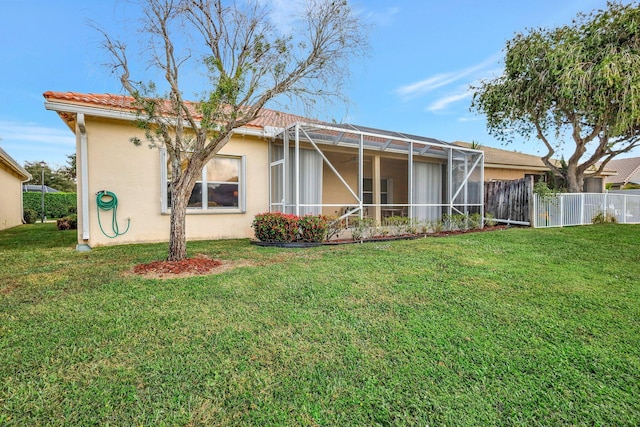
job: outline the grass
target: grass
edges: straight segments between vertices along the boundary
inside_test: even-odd
[[[640,227],[614,224],[546,230],[521,229],[406,241],[288,250],[252,246],[245,240],[189,243],[189,251],[235,262],[242,266],[218,275],[170,280],[143,279],[127,273],[136,264],[164,258],[166,245],[134,245],[94,249],[88,253],[74,252],[75,232],[58,232],[52,224],[23,226],[0,232],[0,425],[585,425],[640,425]]]

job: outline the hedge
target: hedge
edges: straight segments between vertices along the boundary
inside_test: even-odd
[[[70,193],[58,192],[56,193],[44,193],[45,215],[48,219],[55,219],[64,217],[77,212],[77,193]],[[25,210],[31,209],[37,212],[37,218],[41,218],[42,214],[41,206],[42,202],[42,193],[36,192],[25,192],[23,195],[23,209]]]
[[[266,212],[256,215],[252,223],[256,237],[259,241],[266,242],[281,242],[285,243],[296,242],[313,242],[317,243],[322,242],[327,238],[328,220],[325,216],[308,215],[301,217],[291,214],[286,214],[278,212]]]

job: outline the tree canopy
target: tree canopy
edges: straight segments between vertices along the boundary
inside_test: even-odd
[[[44,185],[48,186],[57,190],[64,192],[76,192],[75,173],[75,154],[67,156],[68,165],[57,169],[53,169],[46,163],[42,166],[40,161],[28,161],[24,163],[24,168],[31,174],[32,178],[28,183],[35,185],[42,185],[42,180],[43,170],[44,168]],[[70,171],[73,166],[73,175]]]
[[[341,97],[344,80],[348,73],[349,61],[365,52],[368,45],[362,24],[352,12],[346,0],[303,0],[302,15],[296,15],[297,8],[292,6],[287,27],[275,26],[267,2],[260,0],[233,2],[218,0],[140,0],[143,16],[138,27],[143,49],[135,56],[131,55],[125,43],[117,40],[102,30],[104,46],[113,58],[112,67],[127,93],[134,97],[141,112],[138,122],[150,146],[165,148],[170,161],[171,223],[168,260],[180,260],[186,256],[185,216],[187,201],[204,166],[230,139],[234,130],[256,119],[265,105],[276,98],[284,97],[310,107],[329,98]],[[148,63],[148,68],[163,76],[164,82],[143,83],[132,75],[137,69],[130,64],[130,58]],[[187,102],[183,92],[195,74],[203,75],[207,78],[195,103]],[[140,138],[133,137],[132,142],[141,144]]]
[[[638,146],[640,138],[640,9],[637,4],[624,5],[610,2],[606,10],[600,10],[587,14],[579,14],[572,24],[552,29],[538,28],[517,35],[506,44],[505,66],[504,73],[495,79],[484,81],[472,88],[474,96],[471,108],[486,115],[489,133],[504,141],[511,142],[518,136],[535,137],[543,143],[548,152],[541,158],[556,175],[564,178],[570,192],[582,191],[584,177],[600,173],[611,159]],[[567,149],[576,146],[564,165],[552,158],[563,144]]]

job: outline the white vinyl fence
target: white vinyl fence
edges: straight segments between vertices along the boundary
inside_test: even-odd
[[[563,193],[542,198],[538,195],[534,195],[534,202],[532,220],[533,228],[557,227],[592,224],[595,217],[599,215],[615,217],[617,222],[631,224],[640,223],[640,195],[634,195],[603,193]]]

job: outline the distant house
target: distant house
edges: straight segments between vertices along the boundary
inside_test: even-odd
[[[540,156],[527,154],[490,147],[481,146],[479,149],[483,151],[485,156],[484,169],[484,182],[490,181],[513,180],[520,179],[530,175],[534,176],[535,181],[546,176],[550,173],[550,169],[545,165]],[[605,178],[615,173],[610,162],[605,170],[599,176],[586,177],[584,180],[583,191],[586,193],[600,193],[604,192],[605,186]],[[471,147],[470,143],[457,141],[454,144],[466,147]]]
[[[246,238],[253,235],[251,224],[255,215],[269,210],[304,215],[310,213],[345,217],[355,215],[379,220],[386,216],[402,215],[429,221],[441,219],[445,214],[482,213],[483,205],[482,183],[483,155],[481,151],[453,145],[437,139],[354,125],[323,123],[286,113],[264,109],[256,120],[234,131],[230,140],[204,168],[188,202],[186,225],[188,239]],[[136,135],[144,142],[145,135],[135,124],[137,113],[133,98],[119,95],[64,92],[45,92],[45,108],[56,112],[76,136],[78,183],[78,248],[127,243],[164,241],[168,239],[171,204],[168,189],[171,170],[166,150],[134,146],[129,140]],[[121,232],[130,224],[126,233],[115,236],[109,212],[98,213],[98,198],[103,190],[111,191],[118,199],[117,218]]]
[[[43,192],[43,186],[41,185],[24,184],[23,187],[23,191],[26,192],[36,192],[40,193]],[[44,187],[44,193],[55,193],[60,191],[46,185]]]
[[[16,226],[23,223],[22,184],[31,179],[31,175],[0,147],[0,230]]]
[[[615,190],[621,189],[628,185],[640,185],[640,157],[631,158],[613,159],[607,164],[607,168],[616,170],[616,174],[606,178],[605,183],[610,189]]]

